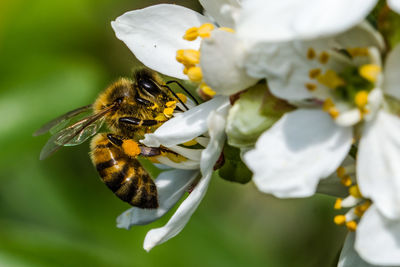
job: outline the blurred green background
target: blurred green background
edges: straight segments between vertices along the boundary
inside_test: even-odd
[[[101,182],[88,157],[88,144],[70,148],[64,148],[44,161],[38,161],[39,154],[49,135],[32,138],[32,133],[45,122],[72,109],[93,102],[97,94],[120,76],[129,76],[138,62],[122,42],[116,39],[109,22],[126,11],[157,3],[153,1],[120,0],[116,1],[95,0],[0,0],[0,175],[0,266],[245,266],[332,266],[339,252],[346,231],[332,224],[334,199],[322,196],[298,200],[279,200],[258,192],[252,183],[243,186],[215,178],[212,182],[205,198],[185,229],[177,237],[147,253],[141,248],[147,230],[164,225],[171,213],[159,221],[147,226],[134,227],[129,231],[115,227],[115,218],[129,207],[113,195]],[[201,10],[197,1],[174,1],[174,3]]]

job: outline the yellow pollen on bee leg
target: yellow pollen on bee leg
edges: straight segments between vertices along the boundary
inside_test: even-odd
[[[344,225],[346,222],[346,217],[343,215],[336,215],[334,218],[334,223],[337,225]]]
[[[311,69],[309,72],[309,77],[312,79],[314,79],[318,77],[321,73],[321,69],[317,68],[315,69]]]
[[[358,185],[354,185],[350,187],[349,190],[349,194],[354,197],[357,198],[362,198],[362,195],[359,189]]]
[[[358,108],[363,108],[367,105],[368,101],[368,92],[364,90],[363,90],[356,93],[354,101]]]
[[[128,156],[133,157],[134,157],[140,154],[141,152],[141,151],[137,142],[127,139],[129,140],[123,140],[122,147],[123,150]]]
[[[317,89],[317,85],[312,83],[306,83],[305,86],[307,90],[311,91],[315,91]]]
[[[356,231],[357,226],[357,222],[355,221],[348,221],[350,222],[346,222],[346,226],[348,230],[353,232]]]
[[[367,80],[374,83],[377,79],[379,75],[381,72],[381,68],[379,65],[373,64],[368,64],[360,66],[359,71],[360,76],[361,76]]]
[[[211,33],[211,32],[214,28],[214,25],[210,23],[206,23],[202,25],[198,28],[198,34],[201,38],[205,38],[210,37]]]
[[[217,93],[214,90],[205,83],[202,83],[200,86],[200,90],[205,94],[211,97],[212,97]]]
[[[184,103],[188,102],[187,101],[187,99],[186,95],[185,95],[181,93],[178,93],[176,94],[180,100]]]
[[[324,51],[325,52],[323,52],[320,54],[318,59],[321,64],[326,64],[328,61],[330,57],[330,55],[328,53]]]
[[[334,209],[338,210],[342,208],[342,200],[341,198],[337,198],[334,205]]]
[[[194,41],[199,36],[198,32],[198,28],[197,27],[193,27],[191,28],[190,28],[186,31],[184,37],[183,35],[183,39],[187,40],[188,41]]]
[[[169,101],[165,104],[168,108],[169,107],[175,108],[176,104],[176,101]]]
[[[197,67],[192,67],[188,69],[187,75],[190,80],[194,82],[201,82],[201,81],[203,77],[201,68],[196,66]]]
[[[172,108],[165,108],[163,112],[166,117],[171,117],[173,113],[174,109]]]
[[[314,59],[316,57],[316,53],[314,49],[313,48],[309,48],[307,52],[307,58],[310,60]]]

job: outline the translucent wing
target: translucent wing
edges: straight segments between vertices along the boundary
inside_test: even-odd
[[[40,155],[40,159],[42,160],[46,158],[58,150],[61,146],[70,146],[79,145],[98,132],[102,125],[104,121],[103,116],[111,110],[114,106],[109,106],[109,107],[96,114],[87,117],[71,125],[66,128],[62,129],[51,137],[43,148]]]
[[[57,118],[56,118],[49,122],[44,125],[33,134],[33,136],[38,136],[44,134],[49,131],[54,133],[58,131],[66,126],[70,120],[72,118],[84,112],[88,111],[92,109],[92,105],[87,105],[82,107],[81,107],[71,111]]]

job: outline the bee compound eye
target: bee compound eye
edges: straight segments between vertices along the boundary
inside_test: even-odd
[[[143,89],[147,92],[152,95],[156,95],[160,93],[161,92],[159,88],[156,84],[156,83],[149,79],[142,79],[138,81],[138,84],[139,88]]]
[[[124,98],[125,97],[120,97],[116,99],[115,102],[115,103],[120,104],[123,102]]]

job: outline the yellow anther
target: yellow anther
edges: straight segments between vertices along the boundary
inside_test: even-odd
[[[175,108],[176,105],[176,101],[168,101],[166,104],[167,107],[170,107]]]
[[[198,50],[190,49],[181,49],[177,51],[176,58],[177,61],[185,65],[186,66],[190,66],[198,64],[200,61],[200,53]]]
[[[350,187],[349,190],[349,194],[354,197],[357,198],[362,198],[362,195],[359,189],[358,185],[354,185]]]
[[[198,33],[198,29],[197,27],[193,27],[188,29],[183,37],[183,39],[190,41],[196,40],[199,35]]]
[[[347,223],[346,221],[346,226],[348,230],[353,232],[356,231],[357,226],[357,222],[355,221],[348,221]]]
[[[360,76],[361,76],[367,80],[374,83],[377,79],[379,75],[381,72],[381,68],[379,65],[373,64],[365,64],[367,65],[363,65],[359,68],[359,72]]]
[[[172,108],[165,108],[163,112],[166,117],[171,117],[174,111],[174,109]]]
[[[128,139],[129,140],[123,140],[122,147],[122,148],[126,155],[130,156],[131,157],[135,157],[141,153],[141,151],[139,147],[138,143],[132,140]]]
[[[326,64],[328,62],[330,55],[326,52],[325,51],[321,53],[318,59],[321,64]]]
[[[347,52],[353,57],[367,56],[369,55],[369,51],[368,48],[349,48],[348,47]]]
[[[183,72],[186,76],[188,74],[188,70],[189,68],[185,66],[184,70],[183,71]]]
[[[187,99],[186,95],[185,95],[181,93],[178,93],[176,94],[180,100],[184,103],[188,102],[187,101]]]
[[[316,53],[314,49],[313,48],[309,48],[307,52],[307,58],[310,60],[314,59],[316,55]]]
[[[346,173],[346,169],[342,166],[340,166],[336,171],[338,177],[340,178],[344,178]]]
[[[342,78],[339,77],[335,71],[331,70],[327,70],[325,74],[322,74],[317,77],[317,81],[322,84],[328,87],[329,88],[334,89],[340,86],[344,86],[345,84],[345,83]]]
[[[361,217],[370,206],[371,204],[372,203],[368,200],[366,201],[362,204],[356,207],[354,211],[355,214],[359,217]]]
[[[186,158],[178,154],[177,154],[170,152],[161,152],[161,155],[164,156],[165,156],[172,161],[176,163],[179,163],[187,160]]]
[[[200,67],[192,67],[188,69],[187,75],[190,80],[194,82],[199,82],[201,81],[203,77],[202,75],[202,71]]]
[[[338,210],[342,208],[342,200],[341,198],[337,198],[334,205],[334,209]]]
[[[336,215],[334,218],[334,223],[338,225],[344,225],[346,222],[346,217],[343,215]]]
[[[198,28],[198,34],[201,38],[205,38],[210,37],[211,33],[211,32],[214,28],[214,25],[210,23],[206,23],[202,25]]]
[[[334,119],[335,119],[340,115],[339,111],[335,108],[331,108],[328,112],[329,115]]]
[[[321,73],[321,69],[317,68],[315,69],[311,69],[309,72],[309,77],[312,79],[314,79],[318,77]]]
[[[193,146],[197,144],[197,141],[193,139],[194,140],[191,140],[182,144],[185,146]]]
[[[232,28],[226,27],[220,27],[219,29],[227,32],[234,33],[235,32]]]
[[[305,86],[307,90],[311,91],[315,91],[317,87],[317,85],[312,83],[306,83]]]
[[[166,116],[162,113],[158,114],[155,118],[155,120],[159,121],[163,122],[161,121],[166,121]]]
[[[363,90],[356,93],[354,101],[358,108],[362,109],[363,108],[367,105],[368,101],[368,92],[364,90]]]
[[[205,83],[202,83],[200,86],[200,91],[201,89],[202,93],[206,94],[208,96],[212,97],[217,93],[214,90]]]
[[[328,112],[330,109],[335,107],[335,106],[331,98],[328,98],[324,101],[323,106],[324,107],[322,107],[324,111]]]
[[[341,177],[341,182],[344,186],[348,187],[352,185],[352,181],[350,176],[348,175],[344,176],[342,179]]]

